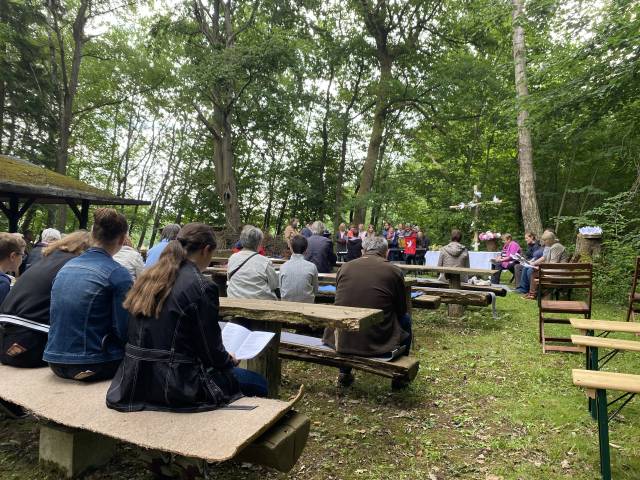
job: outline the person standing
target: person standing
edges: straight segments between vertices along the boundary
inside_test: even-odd
[[[345,223],[341,223],[339,226],[335,236],[336,242],[336,253],[339,261],[343,261],[346,254],[347,248],[348,232],[346,231],[346,227]]]
[[[176,224],[169,224],[163,228],[161,234],[161,238],[160,242],[148,250],[147,257],[145,264],[145,268],[152,266],[157,262],[162,252],[166,247],[168,243],[176,238],[180,230],[180,226]]]
[[[409,229],[411,230],[405,231],[405,237],[404,235],[405,243],[404,253],[405,257],[405,263],[408,265],[414,264],[415,262],[417,246],[417,233],[414,229]]]

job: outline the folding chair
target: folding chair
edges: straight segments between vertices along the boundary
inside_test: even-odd
[[[632,282],[632,287],[629,298],[629,305],[627,314],[626,321],[635,320],[636,314],[640,314],[640,292],[637,292],[638,285],[640,277],[640,256],[636,258],[636,266]]]
[[[555,314],[561,314],[582,315],[586,318],[590,318],[592,301],[592,265],[584,263],[549,263],[540,265],[539,274],[538,298],[539,316],[539,337],[544,353],[551,351],[584,352],[584,347],[573,346],[569,337],[557,337],[547,336],[545,332],[545,324],[570,324],[569,318],[558,318]],[[586,290],[586,300],[569,300],[550,299],[554,293],[558,299],[560,290],[568,289],[569,296],[573,294],[575,290]]]

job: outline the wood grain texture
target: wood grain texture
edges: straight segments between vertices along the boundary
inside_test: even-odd
[[[275,322],[285,325],[307,325],[315,327],[326,327],[339,328],[351,331],[356,331],[370,327],[383,321],[383,311],[375,309],[337,306],[324,304],[312,304],[292,302],[283,302],[275,300],[260,300],[220,297],[220,315],[247,318],[253,320]]]
[[[604,337],[587,336],[579,335],[571,335],[571,340],[575,345],[602,348],[606,348],[619,350],[640,352],[640,341],[616,339]]]
[[[582,330],[594,330],[616,332],[636,333],[640,333],[640,323],[602,320],[578,318],[569,318],[570,323],[574,328]]]
[[[633,393],[640,393],[640,375],[618,373],[577,369],[573,369],[572,372],[573,383],[578,386],[590,389],[599,389],[614,390]]]
[[[432,295],[440,297],[442,303],[449,304],[481,306],[486,306],[491,304],[491,295],[487,292],[483,292],[469,291],[445,288],[423,287],[414,287],[414,290],[422,291]]]

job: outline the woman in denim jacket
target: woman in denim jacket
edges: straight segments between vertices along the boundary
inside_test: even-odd
[[[125,217],[111,208],[102,208],[95,211],[92,232],[93,246],[80,256],[67,262],[55,277],[51,293],[50,330],[43,357],[57,376],[64,378],[83,381],[96,381],[112,378],[123,358],[127,332],[128,315],[122,304],[132,282],[129,272],[111,257],[122,248],[128,227]]]
[[[143,272],[126,298],[124,305],[130,313],[129,333],[124,360],[115,376],[107,394],[107,406],[120,411],[159,410],[186,412],[210,410],[231,402],[241,394],[267,396],[267,382],[261,375],[237,367],[238,361],[224,348],[218,318],[219,303],[217,286],[200,273],[209,265],[216,243],[212,227],[198,223],[190,223],[182,228],[176,240],[170,242],[162,253],[157,264]]]

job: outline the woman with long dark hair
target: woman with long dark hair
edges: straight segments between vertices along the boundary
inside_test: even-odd
[[[210,410],[231,402],[242,394],[267,396],[267,381],[257,373],[237,368],[238,362],[223,346],[218,318],[219,299],[217,286],[200,274],[209,264],[217,244],[212,227],[199,223],[184,225],[176,239],[168,243],[156,264],[142,273],[127,296],[124,306],[130,314],[128,338],[124,359],[107,394],[107,406],[122,411],[154,410],[188,412]]]

